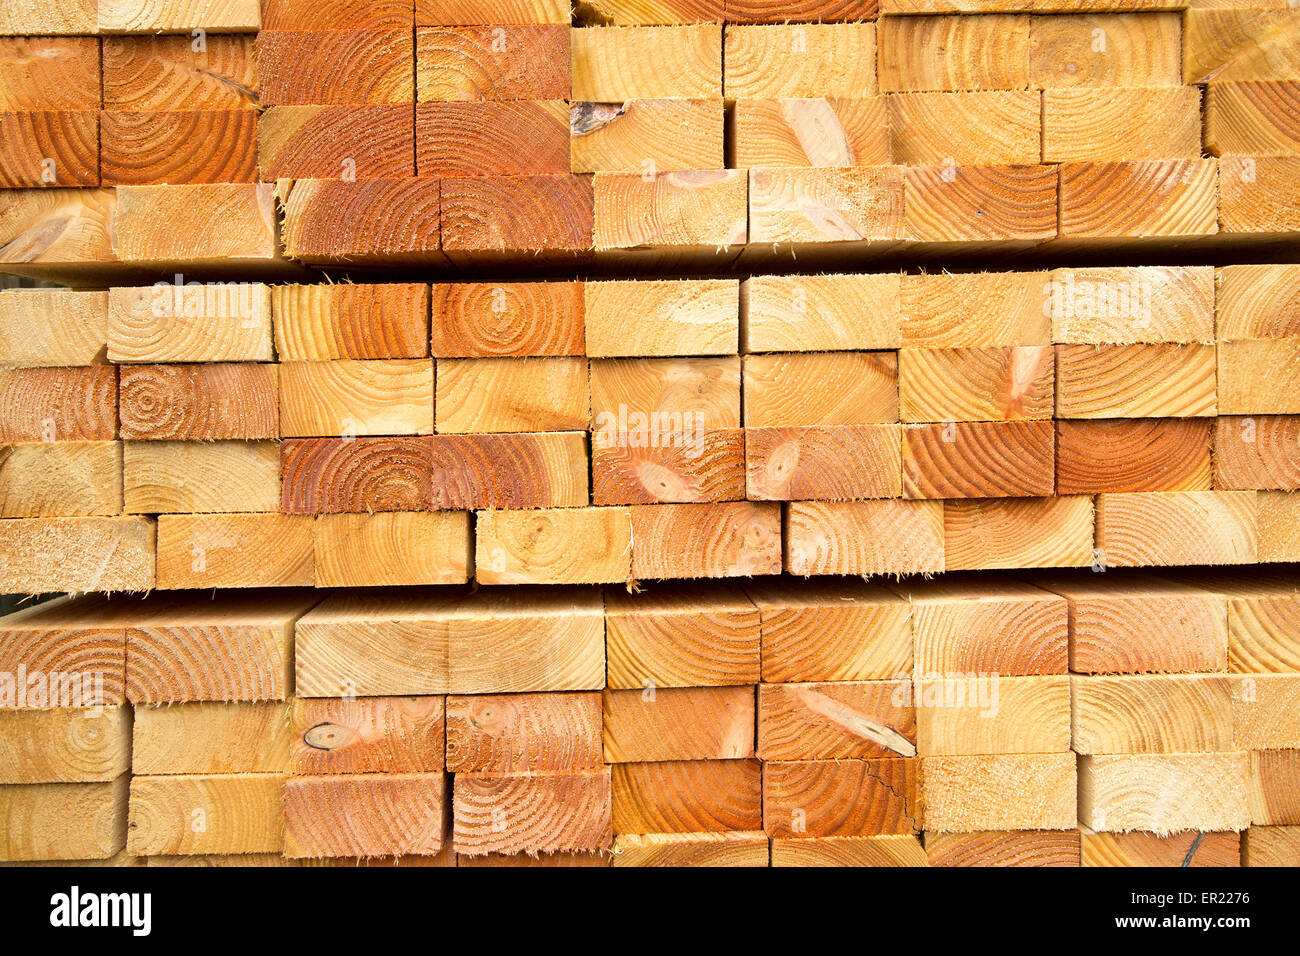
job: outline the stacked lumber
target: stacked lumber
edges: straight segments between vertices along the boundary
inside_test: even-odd
[[[0,854],[9,861],[93,860],[116,865],[204,865],[1029,866],[1217,866],[1297,864],[1295,778],[1300,747],[1300,591],[1293,573],[1094,571],[958,574],[889,582],[661,584],[639,593],[589,588],[433,588],[249,591],[58,599],[0,618],[0,797],[8,819]]]
[[[19,593],[228,587],[582,584],[774,575],[885,575],[955,570],[1252,564],[1300,560],[1296,297],[1300,265],[1063,268],[1009,273],[764,275],[713,279],[270,285],[253,282],[111,288],[106,292],[28,289],[0,291],[0,516],[0,588]]]
[[[796,260],[830,265],[888,253],[937,256],[1023,249],[1270,249],[1300,230],[1294,179],[1300,169],[1299,12],[1282,6],[1164,9],[1065,4],[1031,14],[1023,4],[902,3],[877,15],[876,3],[647,3],[611,0],[527,3],[303,4],[297,0],[231,4],[225,15],[189,4],[115,0],[95,21],[12,16],[0,24],[0,125],[11,132],[0,147],[0,181],[8,206],[0,220],[0,263],[35,277],[119,275],[160,267],[289,276],[293,261],[324,269],[420,264],[446,271],[504,263],[562,270],[581,263],[715,270],[739,259],[753,268]]]
[[[0,10],[0,272],[53,285],[0,289],[0,609],[0,688],[0,860],[19,864],[349,866],[1300,866],[1300,264],[1300,11],[1284,4],[1108,0],[327,0],[71,0]]]

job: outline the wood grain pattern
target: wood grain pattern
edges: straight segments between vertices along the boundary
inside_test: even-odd
[[[1057,422],[1057,494],[1090,494],[1112,492],[1182,491],[1210,490],[1211,485],[1211,448],[1215,426],[1208,420],[1184,419],[1132,419],[1061,420]]]
[[[551,432],[543,433],[495,435],[438,435],[428,440],[432,453],[432,477],[431,500],[433,509],[517,509],[582,506],[588,503],[588,459],[585,438],[581,432]]]
[[[860,97],[876,94],[876,24],[859,22],[804,25],[734,26],[726,29],[723,49],[724,85],[728,98]]]
[[[429,290],[424,284],[389,283],[370,285],[316,283],[275,285],[270,289],[276,352],[281,361],[324,361],[338,359],[404,359],[425,357],[428,353]]]
[[[257,37],[257,61],[260,83],[259,102],[266,106],[309,104],[324,105],[395,104],[415,102],[413,38],[411,30],[354,30],[262,30]]]
[[[783,839],[772,840],[772,867],[849,866],[893,867],[898,866],[927,866],[926,853],[917,837],[909,835],[896,834],[889,835]]]
[[[393,360],[337,360],[329,362],[291,362],[279,366],[279,431],[287,437],[432,434],[434,427],[434,363],[427,359]]]
[[[831,501],[898,497],[902,495],[901,429],[894,425],[831,425],[799,428],[746,428],[745,433],[745,455],[748,496],[751,500]]]
[[[627,582],[632,578],[633,544],[632,516],[629,508],[609,507],[581,507],[514,511],[482,511],[477,514],[475,541],[476,580],[484,584],[591,584]]]
[[[1218,382],[1221,413],[1227,415],[1264,415],[1300,413],[1300,400],[1296,396],[1296,359],[1300,354],[1300,339],[1272,340],[1222,341],[1218,347]]]
[[[341,591],[326,599],[295,625],[297,694],[307,697],[328,697],[349,693],[362,696],[429,694],[528,693],[545,691],[598,689],[604,681],[605,663],[602,607],[599,594],[581,589],[556,587],[543,589],[482,589],[467,593],[462,589],[410,591]]]
[[[432,354],[439,358],[506,357],[515,356],[576,356],[586,354],[584,340],[584,283],[559,281],[519,283],[435,283],[432,288]]]
[[[259,116],[257,132],[257,161],[259,177],[266,181],[297,179],[323,179],[390,180],[415,175],[414,134],[409,107],[388,105],[342,106],[270,106]]]
[[[1254,489],[1295,490],[1300,488],[1300,461],[1296,449],[1300,439],[1300,419],[1288,416],[1262,416],[1247,418],[1223,416],[1216,420],[1214,440],[1215,489]]]
[[[1056,415],[1061,418],[1171,418],[1211,416],[1217,413],[1215,361],[1216,349],[1208,345],[1138,344],[1108,346],[1062,345],[1056,346]]]
[[[131,729],[131,771],[136,774],[202,774],[284,772],[289,769],[289,705],[279,702],[250,703],[198,702],[182,704],[146,705],[134,707],[134,723]]]
[[[638,834],[618,834],[613,840],[611,866],[659,867],[767,867],[769,854],[768,840],[762,832],[731,831],[722,833]]]
[[[930,866],[959,867],[1016,866],[1047,867],[1076,867],[1080,865],[1080,843],[1078,831],[1069,830],[1012,830],[1008,831],[979,831],[971,833],[926,833],[925,852]]]
[[[1241,838],[1242,844],[1242,866],[1294,866],[1300,858],[1300,827],[1290,826],[1252,827],[1245,831]]]
[[[1201,155],[1201,93],[1197,87],[1172,86],[1167,88],[1080,89],[1048,89],[1043,92],[1043,132],[1042,157],[1044,162],[1092,162],[1185,159],[1199,159]]]
[[[588,373],[587,362],[579,358],[561,357],[438,359],[436,363],[436,426],[439,433],[541,432],[583,429],[590,420]]]
[[[762,828],[762,771],[758,760],[684,760],[650,763],[622,763],[611,766],[614,830],[619,833],[712,833],[730,831],[754,831]]]
[[[849,98],[814,97],[797,99],[737,99],[734,109],[734,165],[739,168],[795,166],[871,166],[888,164],[895,154],[891,150],[889,104],[885,96]]]
[[[113,262],[118,258],[112,234],[119,201],[114,190],[65,189],[48,189],[9,193],[9,201],[0,211],[0,262],[11,264]]]
[[[123,513],[123,485],[122,446],[115,442],[83,442],[67,441],[0,445],[0,518],[20,517],[116,515]]]
[[[314,582],[316,587],[342,587],[453,584],[466,583],[474,573],[471,516],[465,512],[398,512],[371,514],[322,514],[312,523]]]
[[[61,441],[107,441],[118,437],[116,388],[118,375],[116,368],[107,366],[0,369],[0,441],[10,442]]]
[[[781,573],[781,519],[779,505],[773,503],[729,502],[718,503],[632,505],[632,578],[639,579],[735,577]]]
[[[874,759],[837,760],[766,761],[763,767],[763,801],[764,829],[772,838],[847,836],[918,833],[922,828],[921,777],[919,760],[896,757]]]
[[[1254,491],[1194,491],[1190,492],[1154,492],[1142,494],[1104,494],[1097,497],[1097,547],[1104,553],[1106,564],[1113,566],[1135,565],[1156,566],[1187,564],[1233,564],[1252,563],[1258,560],[1258,520]]]
[[[779,167],[749,170],[749,241],[757,243],[817,243],[868,240],[894,240],[903,238],[906,230],[904,211],[904,171],[901,167]]]
[[[1030,17],[1029,81],[1031,86],[1046,89],[1116,87],[1176,87],[1182,84],[1182,18],[1177,12],[1075,14],[1073,15]],[[1137,4],[1123,4],[1120,9],[1138,9]]]
[[[918,675],[977,673],[982,670],[1009,676],[1064,674],[1068,668],[1069,640],[1069,608],[1064,597],[1010,578],[982,576],[974,577],[951,574],[925,581],[911,582],[896,588],[910,603],[911,626],[914,642],[914,672]]]
[[[1138,831],[1126,833],[1098,833],[1086,831],[1081,834],[1081,865],[1089,867],[1233,867],[1241,865],[1240,835],[1232,832],[1217,833],[1189,832],[1160,836]]]
[[[731,355],[737,352],[740,294],[738,281],[725,279],[594,281],[583,284],[586,354],[593,357],[627,357]]]
[[[443,697],[381,697],[346,700],[338,698],[293,699],[291,713],[290,766],[293,774],[329,774],[412,772],[428,773],[444,770],[445,732],[445,702]]]
[[[286,781],[285,774],[139,775],[130,780],[130,811],[126,843],[128,852],[137,856],[260,853],[279,853],[282,848],[283,793]]]
[[[1070,671],[1083,674],[1179,673],[1225,671],[1228,665],[1228,633],[1226,599],[1191,585],[1144,575],[1125,577],[1109,570],[1106,574],[1071,578],[1036,574],[1031,581],[1066,598],[1069,603],[1070,633]]]
[[[57,110],[96,110],[100,107],[99,42],[95,37],[3,36],[0,40],[0,111]]]
[[[742,366],[738,356],[712,358],[595,359],[590,362],[592,429],[601,445],[638,442],[661,446],[682,444],[699,430],[717,428],[738,428],[741,424]]]
[[[601,703],[599,693],[496,694],[474,697],[454,696],[447,698],[447,769],[457,773],[551,771],[598,769],[601,765]]]
[[[260,6],[252,0],[220,0],[216,4],[206,0],[165,3],[152,2],[142,3],[137,0],[98,0],[98,33],[128,33],[182,32],[198,26],[216,32],[255,32],[260,26]]]
[[[859,681],[895,677],[912,671],[911,613],[906,600],[876,584],[835,580],[793,582],[782,579],[747,585],[748,591],[761,616],[762,642],[762,675],[765,682]],[[874,634],[873,641],[861,641],[862,633]]]
[[[1296,321],[1293,303],[1300,294],[1300,269],[1289,264],[1230,266],[1216,269],[1217,296],[1216,301],[1217,336],[1222,341],[1281,338],[1300,334],[1300,325]]]
[[[1045,345],[1004,349],[904,349],[899,352],[900,415],[904,422],[985,422],[1024,419],[1050,419],[1053,413],[1055,359],[1053,350]]]
[[[608,663],[607,686],[611,689],[719,686],[758,683],[760,671],[760,617],[753,603],[733,584],[712,583],[651,586],[633,594],[621,588],[607,590],[605,597],[605,621]]]
[[[1136,676],[1072,676],[1073,750],[1085,754],[1184,753],[1231,750],[1233,746],[1234,706],[1230,681],[1226,676],[1196,675]]]
[[[101,113],[99,126],[101,180],[105,186],[133,185],[249,183],[257,182],[257,114],[248,109],[167,110]]]
[[[1074,344],[1193,343],[1209,344],[1215,340],[1215,271],[1204,266],[1156,267],[1148,266],[1053,270],[1043,292],[1051,298],[1052,337],[1054,342]]]
[[[821,759],[849,759],[916,755],[916,710],[910,701],[900,702],[894,681],[783,684],[765,683],[758,687],[758,755],[765,761]]]
[[[922,758],[926,832],[959,833],[986,830],[1069,830],[1076,826],[1076,781],[1075,756],[1071,753],[1053,754],[1014,754],[975,756],[935,756]]]
[[[1185,18],[1183,72],[1184,82],[1273,80],[1278,79],[1300,79],[1300,62],[1295,43],[1300,23],[1291,11],[1279,9],[1211,9],[1190,10]]]
[[[102,42],[103,107],[109,111],[192,110],[199,109],[254,109],[258,101],[259,91],[255,52],[255,37],[242,34],[206,35],[203,50],[195,50],[192,36],[104,36]]]
[[[427,440],[416,438],[324,438],[281,442],[281,510],[288,514],[366,513],[394,511],[419,511],[428,508],[432,485],[431,445]]]
[[[129,440],[250,440],[279,438],[278,378],[276,367],[270,364],[223,364],[143,365],[124,367],[120,370],[119,409],[121,438]]]
[[[687,26],[582,28],[571,30],[572,100],[593,102],[617,102],[637,98],[721,98],[723,86],[723,33],[721,25],[700,24]],[[670,73],[657,68],[662,63],[674,63],[675,67]]]
[[[1060,164],[1059,209],[1060,236],[1083,238],[1209,235],[1218,231],[1217,170],[1214,160],[1173,159],[1129,162],[1068,163]]]
[[[920,166],[905,168],[906,237],[926,241],[1031,240],[1055,238],[1058,230],[1058,189],[1056,169],[1045,166],[973,166],[951,167]]]
[[[927,275],[903,275],[901,285],[901,304],[902,344],[907,348],[1004,348],[1045,345],[1053,341],[1049,315],[1043,304],[1050,277],[1045,273],[981,273],[955,274],[944,272]]]
[[[1055,430],[1051,421],[1013,421],[1009,422],[966,422],[904,426],[902,451],[903,495],[910,498],[991,498],[1051,496],[1055,489]]]
[[[1140,829],[1162,837],[1183,830],[1242,830],[1248,825],[1250,817],[1247,801],[1248,758],[1245,753],[1220,753],[1212,754],[1164,754],[1085,756],[1079,759],[1079,822],[1098,832],[1128,832]]]
[[[592,180],[588,177],[571,175],[479,177],[442,180],[440,206],[442,249],[462,252],[485,251],[508,252],[546,250],[569,251],[590,250],[593,246],[594,201]]]
[[[1021,15],[997,14],[977,17],[943,16],[884,18],[879,25],[879,84],[882,91],[1018,89],[1030,86],[1030,17]]]
[[[109,289],[107,320],[107,358],[115,364],[195,362],[270,362],[273,357],[271,327],[271,294],[269,288],[257,282],[192,286],[169,285]]]
[[[437,102],[417,104],[415,111],[415,143],[417,175],[449,178],[488,176],[561,176],[570,173],[569,106],[562,100],[532,101]]]
[[[1093,500],[1086,495],[1036,498],[951,500],[943,503],[944,548],[947,570],[974,570],[1016,568],[1083,567],[1093,564],[1094,531]]]
[[[744,352],[779,352],[896,349],[901,345],[901,279],[897,274],[843,275],[755,276],[743,282],[740,309],[741,345]]]
[[[224,597],[220,603],[179,595],[155,613],[134,622],[126,633],[127,698],[134,704],[164,704],[191,701],[275,701],[288,699],[293,693],[293,631],[295,623],[320,597],[305,591],[278,596],[273,591],[249,592]]]
[[[419,28],[415,29],[415,81],[419,102],[460,101],[570,99],[569,25],[565,24],[514,24],[487,26],[455,26]]]
[[[155,584],[154,525],[148,518],[124,517],[89,517],[15,518],[0,522],[0,551],[8,556],[7,565],[0,573],[0,582],[6,593],[30,593],[97,591],[148,591]]]
[[[455,782],[454,809],[454,845],[457,852],[470,857],[491,853],[522,853],[592,851],[607,849],[612,842],[610,771],[604,769],[558,773],[502,774],[457,774]]]
[[[888,352],[837,353],[782,353],[746,356],[744,372],[745,425],[749,427],[786,427],[873,424],[899,421],[898,359],[896,354]]]
[[[0,842],[0,857],[8,861],[105,860],[120,852],[126,843],[126,816],[129,775],[123,774],[114,781],[102,783],[17,785],[0,788],[0,807],[9,823]],[[67,826],[69,820],[81,821],[81,826],[73,828]]]
[[[33,784],[110,782],[131,769],[131,718],[126,708],[116,706],[95,708],[0,709],[0,780],[5,784]]]
[[[885,97],[889,109],[890,161],[909,166],[948,165],[1035,165],[1041,161],[1042,106],[1039,93],[1026,90],[991,90],[978,92],[897,93]]]
[[[284,852],[287,857],[435,856],[442,848],[448,821],[447,779],[444,774],[389,773],[291,777],[284,784]]]
[[[603,759],[611,764],[689,760],[727,760],[753,757],[754,753],[755,704],[753,688],[746,686],[733,687],[655,688],[652,693],[642,690],[606,690],[602,696]]]
[[[275,201],[270,184],[220,183],[201,185],[120,186],[117,190],[116,253],[123,262],[156,262],[234,260],[266,261],[278,257]]]
[[[1205,104],[1205,141],[1207,150],[1213,155],[1222,156],[1234,154],[1255,155],[1300,155],[1300,81],[1281,81],[1212,83],[1207,88]]]
[[[725,106],[723,100],[635,99],[616,104],[574,103],[569,110],[569,169],[577,173],[614,172],[640,172],[650,169],[662,172],[721,168],[725,166],[724,149]]]
[[[593,505],[706,502],[742,500],[746,497],[745,470],[747,429],[701,429],[682,430],[644,448],[633,444],[649,438],[638,433],[611,433],[599,430],[593,435],[591,455]]]
[[[1294,750],[1257,751],[1250,755],[1250,801],[1252,825],[1295,825],[1300,818],[1300,806],[1297,806],[1295,791],[1286,782],[1293,778],[1300,761],[1300,753]]]
[[[0,292],[0,367],[56,367],[104,364],[107,339],[107,293],[58,289],[7,289]]]
[[[0,112],[0,130],[4,137],[0,150],[0,187],[8,189],[57,186],[91,187],[100,185],[99,164],[96,154],[98,116],[91,110],[65,111],[43,110],[42,111]]]
[[[1005,677],[974,672],[976,676],[920,677],[913,686],[916,699],[917,751],[924,756],[1067,753],[1071,747],[1071,679],[1064,675]]]
[[[787,508],[784,525],[784,568],[790,574],[897,574],[939,571],[945,566],[944,509],[939,502],[892,500],[824,503],[803,502],[791,503]]]
[[[748,174],[743,170],[724,170],[697,170],[648,174],[598,173],[593,176],[594,214],[594,245],[596,250],[669,249],[677,248],[713,251],[747,243],[751,237],[748,213]]]
[[[384,180],[370,179],[352,183],[323,180],[301,180],[278,185],[276,196],[283,210],[282,233],[285,255],[309,261],[370,258],[391,260],[439,258],[441,219],[441,180],[402,178]]]

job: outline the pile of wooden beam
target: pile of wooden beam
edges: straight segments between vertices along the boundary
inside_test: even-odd
[[[213,587],[620,583],[656,579],[935,572],[944,570],[1244,564],[1300,560],[1300,313],[1300,265],[1069,268],[1025,273],[760,275],[749,278],[585,281],[116,287],[104,292],[35,289],[0,291],[0,543],[11,557],[0,570],[0,590],[23,592]]]
[[[292,272],[292,263],[452,266],[503,260],[758,266],[773,262],[836,260],[901,250],[932,255],[1041,246],[1061,251],[1141,244],[1147,248],[1252,248],[1300,230],[1300,12],[1278,3],[1180,10],[1180,3],[1057,3],[1031,15],[1009,0],[962,14],[949,2],[862,3],[583,2],[572,23],[568,2],[305,3],[293,0],[221,4],[224,15],[190,4],[113,0],[64,2],[7,14],[0,28],[0,187],[11,189],[0,222],[0,263],[27,275],[84,278],[176,266]]]
[[[53,0],[0,9],[0,270],[23,286],[0,288],[0,608],[0,694],[0,861],[131,865],[1300,865],[1300,263],[1300,9],[1270,0],[575,0]]]
[[[0,801],[6,820],[0,857],[16,861],[101,860],[115,864],[400,862],[410,865],[1300,865],[1300,722],[1300,587],[1293,573],[1076,571],[910,577],[884,585],[848,580],[659,585],[641,593],[585,588],[294,590],[63,599],[0,618]]]

